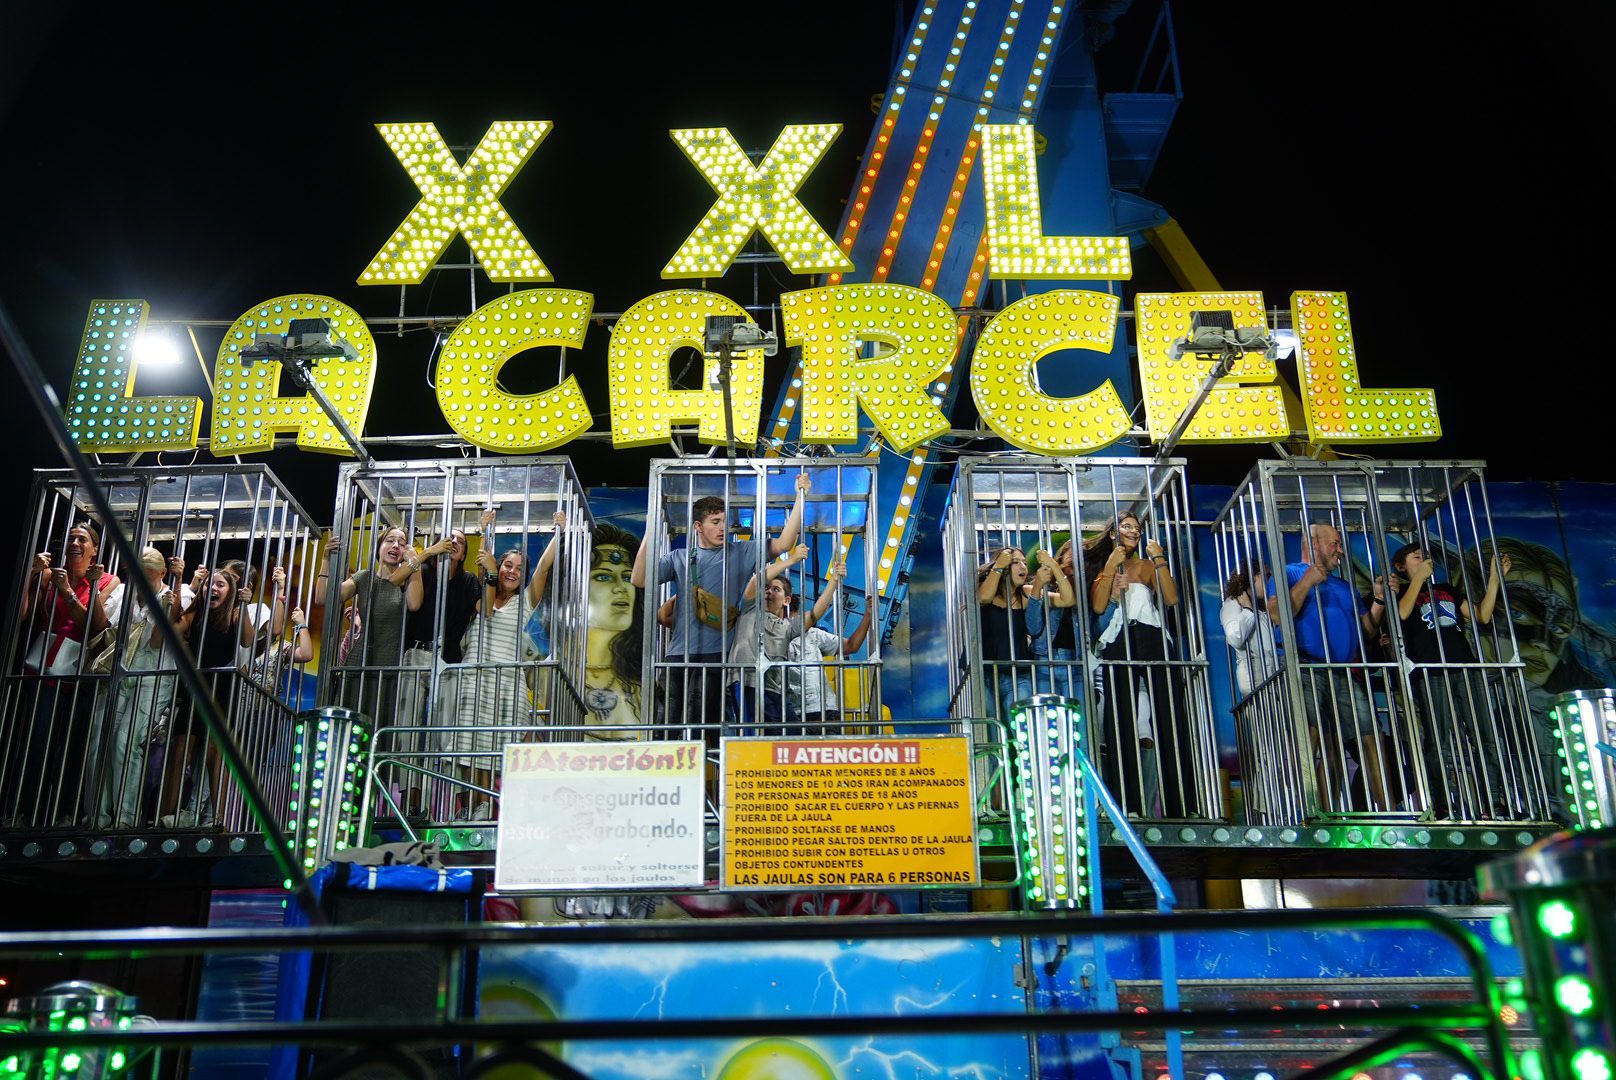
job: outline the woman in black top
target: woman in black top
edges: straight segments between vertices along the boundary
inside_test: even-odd
[[[243,618],[243,609],[250,598],[239,577],[225,566],[210,572],[198,566],[191,582],[193,597],[190,607],[181,610],[181,591],[173,591],[170,616],[186,643],[227,725],[233,716],[239,646],[251,646],[255,636],[251,620]],[[189,828],[213,824],[215,807],[222,780],[222,759],[202,720],[194,716],[190,697],[182,681],[177,687],[169,721],[169,738],[159,808],[168,808],[159,822],[166,827]],[[192,809],[176,811],[186,768],[200,757],[205,763],[204,771],[192,780]]]
[[[1435,564],[1420,544],[1411,542],[1392,554],[1392,567],[1408,583],[1396,600],[1405,652],[1415,666],[1410,674],[1414,700],[1423,723],[1421,748],[1429,794],[1425,808],[1436,818],[1512,818],[1525,803],[1519,792],[1507,792],[1498,749],[1509,741],[1499,738],[1487,680],[1481,669],[1447,666],[1477,664],[1477,655],[1469,643],[1466,624],[1490,624],[1503,576],[1510,571],[1510,558],[1493,559],[1484,596],[1473,606],[1458,584],[1434,581]]]
[[[1034,655],[1027,625],[1027,599],[1028,563],[1022,551],[1005,546],[996,551],[991,562],[979,568],[977,598],[980,608],[981,650],[987,686],[992,688],[989,694],[989,713],[1007,720],[1009,705],[1032,696],[1032,664]]]

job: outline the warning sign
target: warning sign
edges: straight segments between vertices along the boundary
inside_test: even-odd
[[[864,889],[975,885],[979,882],[967,739],[957,736],[911,738],[786,740],[726,739],[723,744],[724,887],[769,890],[856,888]]]
[[[618,743],[582,742],[575,743],[513,744],[506,747],[494,885],[500,892],[693,887],[704,882],[704,746],[699,742]]]

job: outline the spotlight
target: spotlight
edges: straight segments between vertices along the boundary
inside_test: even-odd
[[[238,356],[244,368],[249,369],[258,361],[278,362],[297,385],[308,391],[359,460],[368,467],[373,463],[368,451],[320,385],[313,379],[314,363],[321,360],[336,359],[356,360],[358,351],[331,328],[329,320],[318,318],[290,320],[287,334],[256,333],[252,344],[240,350]]]
[[[144,329],[135,342],[132,349],[134,360],[141,368],[160,367],[171,367],[181,362],[181,353],[171,333],[165,329]]]
[[[1266,325],[1258,327],[1234,327],[1232,313],[1225,311],[1193,311],[1190,334],[1174,341],[1168,353],[1173,360],[1181,359],[1186,352],[1206,359],[1219,360],[1225,371],[1244,353],[1262,353],[1270,361],[1278,356],[1278,344]]]
[[[773,332],[763,330],[742,316],[708,316],[704,322],[703,351],[707,355],[718,359],[711,388],[722,394],[728,459],[734,461],[736,451],[732,411],[733,407],[731,381],[733,351],[738,350],[762,349],[764,356],[775,356],[778,348],[776,336]]]
[[[765,356],[777,355],[778,344],[775,332],[763,330],[755,324],[739,316],[707,316],[704,327],[704,352],[711,355],[722,355],[725,349],[732,351],[762,348]]]
[[[255,335],[252,345],[241,350],[239,355],[244,364],[249,367],[257,360],[269,360],[291,363],[297,375],[306,377],[306,369],[310,361],[340,358],[351,360],[357,359],[357,350],[339,335],[334,333],[328,319],[291,319],[287,334],[261,333]]]

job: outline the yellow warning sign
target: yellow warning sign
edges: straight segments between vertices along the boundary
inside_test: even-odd
[[[958,736],[875,739],[725,739],[723,745],[724,887],[739,890],[911,888],[979,884],[967,739]]]

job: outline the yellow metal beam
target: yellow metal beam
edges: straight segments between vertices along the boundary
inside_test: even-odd
[[[1187,291],[1222,291],[1222,286],[1175,219],[1170,218],[1163,224],[1145,231],[1145,237],[1165,262],[1169,271],[1180,288]]]

